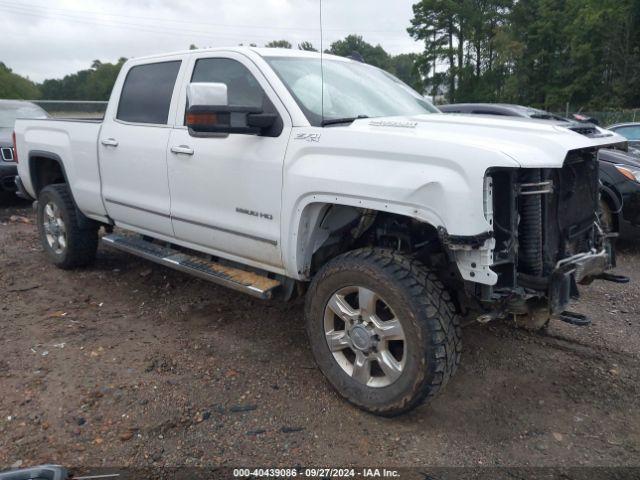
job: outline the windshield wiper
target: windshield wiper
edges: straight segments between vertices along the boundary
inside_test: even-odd
[[[355,121],[355,120],[369,118],[369,116],[365,115],[359,115],[355,117],[349,117],[333,119],[330,119],[322,121],[321,126],[325,126],[339,124],[351,123]]]

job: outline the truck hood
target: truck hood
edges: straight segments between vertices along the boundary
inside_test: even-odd
[[[592,136],[587,136],[572,130],[576,126],[572,124],[554,124],[544,120],[536,120],[524,118],[453,114],[427,114],[416,116],[401,116],[360,119],[355,121],[348,128],[362,132],[381,133],[402,137],[421,138],[438,144],[449,143],[457,147],[466,146],[472,151],[478,149],[502,154],[510,158],[520,167],[539,168],[558,168],[562,166],[569,151],[587,148],[595,148],[625,143],[627,139],[617,134],[597,127],[597,133]]]

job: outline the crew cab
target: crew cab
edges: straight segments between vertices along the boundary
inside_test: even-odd
[[[310,344],[319,367],[340,394],[366,411],[389,416],[406,412],[439,392],[456,370],[461,354],[461,317],[485,321],[508,316],[531,328],[542,328],[552,317],[583,324],[587,319],[566,311],[569,300],[578,296],[578,284],[615,276],[605,272],[613,266],[609,239],[600,225],[597,151],[600,147],[626,149],[624,138],[599,128],[587,135],[569,129],[520,119],[443,115],[425,99],[387,72],[357,61],[318,53],[273,49],[227,48],[186,52],[129,60],[119,74],[103,121],[18,120],[15,129],[20,181],[24,192],[37,200],[37,224],[45,253],[54,264],[66,269],[89,265],[95,257],[101,227],[105,244],[261,298],[306,296],[305,319]]]

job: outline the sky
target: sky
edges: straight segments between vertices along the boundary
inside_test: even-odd
[[[39,83],[47,78],[60,78],[67,74],[89,68],[94,59],[112,63],[122,57],[129,58],[188,49],[192,43],[202,48],[256,43],[259,47],[271,40],[286,39],[295,46],[303,41],[310,41],[319,49],[321,38],[325,48],[332,42],[352,33],[361,34],[369,43],[382,45],[389,53],[396,54],[421,51],[421,45],[413,40],[406,31],[412,17],[412,5],[418,0],[323,0],[323,35],[320,34],[319,0],[31,0],[0,0],[0,60],[15,72]]]

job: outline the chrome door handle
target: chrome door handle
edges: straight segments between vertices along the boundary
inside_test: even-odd
[[[194,155],[194,150],[190,147],[185,145],[181,145],[179,146],[175,146],[171,147],[171,152],[175,154]]]
[[[101,141],[102,145],[107,146],[111,146],[116,147],[119,145],[118,141],[112,138],[106,138],[108,139],[104,139]]]

